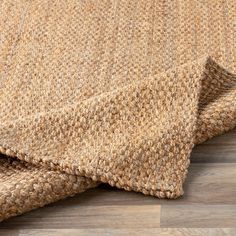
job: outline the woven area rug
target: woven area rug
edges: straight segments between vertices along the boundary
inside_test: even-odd
[[[190,153],[194,145],[234,128],[236,124],[236,38],[236,0],[231,0],[88,0],[0,0],[0,197],[0,221],[86,190],[103,182],[122,189],[135,191],[161,198],[170,198],[174,199],[184,194],[182,186],[187,174]]]

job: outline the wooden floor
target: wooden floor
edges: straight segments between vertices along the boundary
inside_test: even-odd
[[[127,192],[110,187],[106,185],[102,185],[98,188],[90,190],[77,196],[50,205],[4,222],[0,223],[0,236],[9,235],[31,236],[72,235],[94,235],[98,236],[119,235],[136,235],[140,236],[145,235],[151,236],[155,235],[188,236],[213,236],[236,235],[236,129],[234,131],[213,139],[195,148],[191,157],[191,165],[185,186],[185,194],[182,198],[175,200],[160,200],[156,198],[132,192]]]

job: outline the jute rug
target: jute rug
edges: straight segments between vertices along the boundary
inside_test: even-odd
[[[232,73],[236,73],[236,0],[231,0],[102,0],[0,0],[0,199],[0,221],[86,190],[102,182],[127,190],[135,191],[161,198],[170,198],[174,199],[184,194],[182,186],[187,174],[190,153],[194,145],[234,128],[236,124],[236,76]]]

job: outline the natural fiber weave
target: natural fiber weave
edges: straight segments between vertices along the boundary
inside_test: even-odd
[[[194,0],[76,0],[1,0],[0,6],[0,153],[5,154],[0,157],[0,220],[19,214],[80,192],[104,182],[116,187],[140,192],[162,198],[177,198],[183,194],[182,186],[186,176],[189,163],[189,156],[194,145],[234,128],[236,124],[236,78],[233,74],[236,70],[236,0],[225,1],[221,0],[204,1]]]

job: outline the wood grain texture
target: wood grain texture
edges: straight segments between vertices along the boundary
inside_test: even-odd
[[[220,136],[214,138],[195,147],[193,150],[191,157],[191,162],[194,163],[236,163],[236,132],[235,130]]]
[[[1,231],[1,235],[8,236],[59,236],[57,235],[64,236],[78,235],[87,236],[131,236],[129,235],[138,236],[157,236],[155,235],[162,236],[206,236],[204,235],[211,236],[228,236],[232,235],[232,236],[236,234],[236,228],[154,228],[132,229],[113,229],[108,229],[36,229],[30,230],[28,229],[16,231],[17,230],[7,230]]]
[[[96,236],[131,236],[129,235],[136,236],[147,236],[145,235],[152,236],[169,236],[167,235],[176,236],[206,236],[204,235],[211,236],[221,236],[236,235],[236,229],[224,228],[214,228],[216,229],[210,228],[205,229],[191,228],[174,228],[176,229],[168,228],[161,228],[163,229],[157,228],[145,228],[143,229],[85,229],[87,230],[81,229],[74,229],[60,230],[56,229],[52,230],[21,230],[18,236],[55,236],[59,235],[64,236],[78,235],[89,236],[93,235]]]
[[[216,227],[236,227],[236,205],[203,205],[197,204],[195,205],[177,205],[167,206],[169,205],[162,206],[161,223],[162,227]]]
[[[66,204],[59,207],[58,206],[50,208],[50,207],[34,211],[25,215],[24,219],[19,217],[15,219],[16,220],[10,224],[14,227],[21,228],[91,228],[107,228],[108,226],[112,228],[138,228],[147,227],[147,228],[160,226],[160,205],[151,206],[147,206],[143,205],[137,206],[134,205],[129,207],[125,206],[86,206],[66,205]]]
[[[191,163],[188,176],[184,185],[185,195],[177,200],[160,200],[154,197],[149,196],[145,196],[139,193],[125,191],[110,187],[107,185],[102,185],[98,188],[89,190],[74,197],[63,200],[45,207],[0,223],[0,236],[13,236],[45,235],[49,236],[60,235],[94,235],[98,236],[103,235],[168,235],[179,236],[192,235],[196,236],[208,235],[213,236],[236,235],[236,129],[224,135],[217,137],[194,148],[191,158]]]

